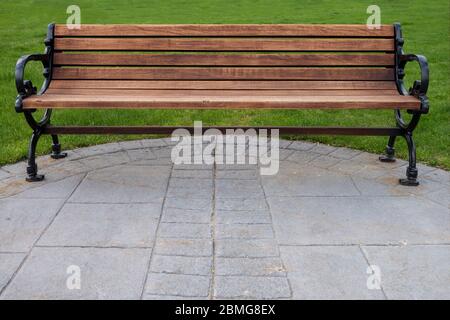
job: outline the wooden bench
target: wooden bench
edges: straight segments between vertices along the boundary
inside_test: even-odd
[[[395,127],[369,127],[359,128],[337,127],[279,127],[280,134],[389,135],[385,156],[380,157],[380,161],[394,161],[394,144],[397,136],[405,137],[409,150],[409,164],[405,178],[399,182],[406,185],[417,185],[417,171],[412,133],[422,114],[428,111],[427,89],[428,85],[428,69],[426,59],[422,56],[402,53],[403,40],[400,25],[383,25],[378,29],[368,29],[366,25],[109,25],[82,25],[80,29],[70,29],[64,25],[49,24],[44,53],[25,56],[19,59],[16,68],[16,85],[19,94],[16,101],[16,111],[24,114],[33,131],[29,148],[27,173],[29,182],[42,180],[43,176],[38,174],[35,159],[36,144],[41,135],[48,134],[53,138],[52,158],[64,157],[58,139],[58,134],[124,134],[171,133],[176,127],[146,126],[142,127],[68,126],[54,126],[49,123],[52,110],[84,108],[101,109],[115,108],[218,109],[254,108],[287,109],[394,109],[397,124]],[[31,59],[43,62],[45,82],[38,93],[31,82],[23,79],[25,66]],[[406,89],[403,82],[405,63],[415,60],[420,64],[421,80],[415,82],[411,89]],[[38,109],[45,109],[45,116],[39,121],[33,119],[33,112]],[[401,117],[402,108],[412,115],[412,120],[407,123]],[[235,127],[215,127],[222,130]]]

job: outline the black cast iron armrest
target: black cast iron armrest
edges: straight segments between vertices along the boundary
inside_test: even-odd
[[[405,54],[400,56],[399,67],[403,71],[407,63],[413,61],[417,61],[420,67],[421,73],[421,79],[414,82],[413,87],[409,90],[409,94],[418,97],[426,95],[428,89],[429,83],[429,69],[427,60],[425,56],[412,54]],[[405,88],[405,94],[407,92]]]
[[[15,107],[17,112],[22,112],[22,100],[29,96],[37,93],[37,89],[33,85],[30,80],[24,80],[24,75],[26,64],[30,61],[41,61],[44,67],[44,72],[43,74],[46,80],[45,80],[43,88],[45,90],[49,76],[49,58],[47,54],[29,54],[31,55],[26,55],[19,58],[16,64],[15,73],[15,81],[18,94],[16,101]]]

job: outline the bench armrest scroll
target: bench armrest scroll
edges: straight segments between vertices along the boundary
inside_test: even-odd
[[[425,56],[412,54],[405,54],[400,56],[399,68],[403,70],[408,62],[415,61],[419,64],[421,72],[421,80],[415,80],[413,87],[409,90],[409,94],[418,97],[425,96],[427,92],[429,84],[429,69],[427,60]]]

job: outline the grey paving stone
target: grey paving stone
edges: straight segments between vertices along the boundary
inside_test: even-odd
[[[410,195],[416,195],[423,196],[437,190],[441,189],[444,185],[438,182],[426,179],[421,178],[420,173],[418,178],[420,185],[413,188],[407,186],[403,186],[399,184],[398,179],[406,177],[404,172],[401,174],[389,174],[378,178],[374,181],[391,186],[399,192],[406,193]]]
[[[264,193],[259,182],[251,180],[216,180],[216,193],[215,195],[217,199],[228,198],[264,198]]]
[[[46,231],[37,245],[56,246],[84,246],[107,247],[150,247],[152,246],[161,210],[161,204],[75,204],[66,204],[51,225]]]
[[[450,191],[449,187],[443,187],[445,188],[429,193],[425,194],[425,197],[448,208],[450,208]]]
[[[88,202],[92,203],[101,202],[118,203],[141,202],[161,202],[165,194],[168,177],[170,172],[170,168],[163,166],[148,166],[144,167],[132,166],[120,166],[98,170],[89,174],[77,189],[69,200],[71,202]]]
[[[290,147],[289,146],[292,142],[292,141],[281,139],[279,139],[279,147],[283,149],[286,148]]]
[[[169,295],[191,297],[207,297],[209,293],[210,280],[208,276],[190,275],[155,273],[149,273],[145,290],[145,294],[156,295]]]
[[[11,279],[15,272],[17,271],[25,256],[25,253],[0,253],[0,292],[2,291]]]
[[[261,198],[241,198],[237,199],[229,198],[215,199],[215,206],[216,210],[221,210],[244,211],[261,211],[268,210],[268,207],[265,198],[259,197]]]
[[[269,212],[265,210],[259,211],[244,211],[242,210],[238,211],[220,210],[216,210],[215,217],[217,223],[222,224],[271,224],[271,217]]]
[[[356,188],[360,191],[363,196],[406,196],[410,194],[409,191],[410,188],[398,188],[398,178],[395,184],[389,184],[381,183],[373,179],[362,178],[358,176],[352,176],[352,179],[355,184]]]
[[[337,149],[329,154],[330,156],[335,157],[341,159],[351,159],[356,156],[363,152],[362,151],[350,149],[348,148],[337,148]]]
[[[273,232],[271,224],[217,224],[215,230],[216,230],[215,234],[217,239],[269,239],[273,238]]]
[[[201,223],[161,223],[159,226],[158,237],[165,238],[201,238],[205,239],[211,238],[211,229],[210,224]]]
[[[78,160],[91,169],[96,169],[110,167],[115,166],[129,162],[130,160],[126,152],[122,151],[119,152],[111,153],[94,156],[89,157]]]
[[[443,184],[450,185],[450,172],[441,169],[437,169],[423,175],[423,178],[431,180],[442,183]]]
[[[216,178],[217,179],[224,179],[243,180],[257,180],[259,177],[259,171],[255,170],[225,170],[221,171],[217,171]]]
[[[295,166],[286,166],[282,165],[277,175],[271,176],[262,176],[262,184],[268,197],[279,196],[344,196],[361,195],[355,187],[350,177],[327,170],[310,166],[306,169],[304,168],[295,168]]]
[[[148,148],[140,148],[142,149],[137,149],[127,150],[128,156],[130,160],[131,161],[150,160],[156,159],[156,155],[153,153],[152,149]]]
[[[215,166],[208,164],[174,164],[173,168],[175,169],[173,170],[213,170],[213,167]]]
[[[311,152],[312,151],[294,151],[294,153],[293,153],[286,158],[287,161],[291,161],[296,163],[305,164],[306,164],[319,157],[320,157],[320,154]]]
[[[367,286],[368,276],[367,271],[368,265],[358,246],[346,247],[339,247],[333,246],[329,247],[307,246],[298,247],[292,246],[287,247],[281,246],[280,250],[292,288],[294,299],[385,299],[381,290],[370,290]]]
[[[173,222],[196,223],[209,223],[211,220],[211,211],[207,209],[186,209],[170,208],[164,207],[163,213],[161,221],[164,222]]]
[[[26,162],[22,161],[17,163],[3,166],[2,169],[8,173],[15,175],[21,175],[19,174],[25,175],[26,173],[26,169],[27,165]]]
[[[11,173],[5,171],[0,168],[0,180],[1,180],[11,177]]]
[[[203,198],[196,198],[188,199],[180,197],[166,197],[165,203],[165,207],[168,208],[189,209],[193,210],[197,209],[198,210],[202,210],[207,211],[207,215],[209,216],[211,214],[212,210],[212,200]]]
[[[141,149],[143,146],[141,142],[141,140],[133,140],[131,141],[126,141],[118,142],[120,147],[124,150],[130,150],[137,149]]]
[[[310,164],[316,167],[323,168],[328,168],[334,165],[335,165],[341,161],[340,159],[334,158],[326,155],[322,155],[314,159]]]
[[[183,178],[171,177],[170,181],[169,182],[169,189],[182,188],[187,188],[191,189],[194,185],[198,191],[207,193],[212,192],[213,184],[213,183],[212,179],[204,179],[188,178],[190,179]]]
[[[157,273],[172,273],[194,275],[207,275],[211,274],[212,261],[212,257],[198,257],[176,256],[168,256],[154,255],[152,259],[150,267],[150,271]]]
[[[165,255],[192,256],[204,256],[208,257],[212,255],[212,240],[208,239],[181,239],[159,238],[156,240],[155,251],[156,254]]]
[[[139,299],[142,287],[151,250],[147,249],[85,248],[34,248],[26,261],[14,279],[3,293],[1,299],[130,299]],[[68,289],[67,284],[75,274],[68,268],[72,266],[79,266],[81,285],[80,289]]]
[[[172,177],[175,178],[185,178],[204,179],[212,179],[213,175],[212,171],[208,170],[173,170]]]
[[[62,201],[50,199],[45,200],[25,199],[5,199],[0,201],[0,252],[25,252],[29,250],[54,217],[62,205]]]
[[[214,296],[217,298],[230,298],[253,299],[276,299],[289,298],[291,295],[287,279],[283,277],[256,277],[234,276],[216,276],[215,281]]]
[[[74,150],[74,154],[72,157],[73,160],[81,158],[85,158],[98,155],[103,154],[111,153],[121,151],[123,150],[119,143],[107,143],[109,144],[94,145],[96,146],[86,147]]]
[[[286,148],[300,151],[306,151],[310,150],[317,145],[314,143],[303,141],[294,141]]]
[[[157,158],[171,158],[172,153],[172,149],[169,147],[164,147],[160,148],[152,148],[153,155],[154,154],[155,154]]]
[[[187,178],[182,180],[187,180],[184,187],[180,185],[177,187],[170,186],[167,192],[167,197],[175,198],[196,199],[205,199],[211,202],[213,194],[213,190],[212,186],[206,185],[194,185],[189,185]],[[202,179],[206,181],[206,179]]]
[[[217,163],[216,166],[217,171],[226,170],[255,170],[259,169],[257,164],[248,164],[250,163],[242,164],[224,164],[226,163],[221,164]]]
[[[381,284],[386,294],[389,299],[429,299],[433,300],[438,299],[450,299],[450,246],[446,245],[438,246],[433,245],[429,246],[388,246],[366,247],[363,248],[367,255],[370,264],[379,266],[381,273]]]
[[[165,166],[172,167],[173,164],[170,158],[158,158],[154,159],[148,159],[138,160],[130,162],[130,165],[137,166]]]
[[[316,144],[311,150],[311,152],[318,153],[323,155],[327,155],[331,153],[332,152],[336,151],[337,148],[329,145],[323,144]]]
[[[14,196],[16,198],[25,198],[56,199],[61,198],[65,199],[70,195],[79,184],[84,177],[84,174],[66,178],[62,180],[54,182],[47,183],[38,187],[25,190],[25,191]]]
[[[216,254],[219,257],[273,257],[279,255],[277,243],[271,239],[248,239],[250,240],[242,239],[223,239],[219,240],[216,240],[215,244]]]
[[[146,148],[153,147],[163,147],[167,146],[167,144],[166,139],[143,139],[142,141],[141,139],[142,146]]]
[[[232,275],[245,276],[285,276],[286,274],[285,269],[282,262],[280,258],[224,258],[218,257],[215,261],[215,274],[228,276]]]
[[[303,245],[314,244],[396,244],[405,242],[410,243],[422,243],[433,244],[450,242],[450,217],[449,210],[439,205],[424,199],[419,201],[413,197],[303,197],[301,198],[269,198],[276,237],[281,244],[299,244]]]

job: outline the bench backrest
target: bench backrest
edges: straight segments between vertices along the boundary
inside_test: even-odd
[[[80,29],[70,29],[63,25],[56,25],[54,35],[54,63],[51,86],[77,88],[195,89],[394,89],[394,26],[382,25],[380,29],[368,29],[366,25],[289,25],[82,25]]]

